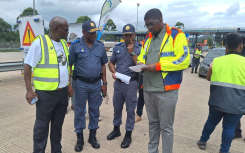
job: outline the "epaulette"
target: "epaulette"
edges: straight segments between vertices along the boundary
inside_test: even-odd
[[[96,41],[104,45],[105,44],[100,41],[98,40]]]
[[[123,42],[116,44],[115,46],[121,45]]]
[[[142,46],[142,44],[140,43],[137,44],[140,46]]]
[[[80,39],[77,39],[72,42],[70,43],[72,44],[76,44],[74,43],[80,42]]]

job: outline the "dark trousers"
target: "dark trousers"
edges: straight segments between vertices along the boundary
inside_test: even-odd
[[[197,58],[193,57],[192,62],[192,71],[193,71],[195,67],[195,71],[196,73],[200,62],[200,58]]]
[[[49,124],[51,125],[50,132],[51,149],[51,153],[61,153],[61,147],[62,127],[65,116],[67,110],[68,100],[68,91],[67,87],[60,91],[44,91],[36,90],[36,94],[37,94],[39,98],[37,103],[36,104],[36,119],[34,127],[34,133],[33,137],[34,145],[34,149],[33,153],[45,153],[46,143],[47,145],[47,140],[49,132]]]
[[[235,131],[235,133],[240,133],[240,135],[242,131],[241,128],[241,121],[239,121],[236,126]]]
[[[143,113],[144,102],[143,87],[142,89],[143,81],[143,75],[140,75],[139,86],[139,96],[137,105],[137,109],[136,114],[141,117]]]
[[[231,143],[234,137],[234,131],[237,124],[240,119],[241,119],[242,115],[243,114],[231,114],[222,112],[217,110],[211,106],[209,106],[209,115],[207,120],[204,126],[200,140],[203,142],[207,142],[209,140],[210,136],[216,127],[219,122],[223,119],[222,128],[223,126],[221,146],[220,152],[224,153],[228,153],[229,149],[230,149]]]

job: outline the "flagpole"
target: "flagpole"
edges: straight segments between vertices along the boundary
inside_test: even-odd
[[[98,27],[99,30],[101,28],[99,27],[100,25],[101,16],[103,8],[107,0],[105,0],[105,1],[102,7],[100,17]]]

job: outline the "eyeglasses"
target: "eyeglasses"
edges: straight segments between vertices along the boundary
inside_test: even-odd
[[[66,32],[68,32],[70,30],[68,29],[57,28],[57,29],[61,29]]]
[[[144,25],[145,28],[152,28],[159,20],[158,18],[158,20],[154,22],[149,24],[150,25]]]

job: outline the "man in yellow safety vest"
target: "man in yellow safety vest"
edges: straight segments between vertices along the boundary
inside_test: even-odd
[[[138,63],[142,63],[147,65],[146,67],[141,69],[144,71],[143,84],[144,96],[145,104],[149,122],[149,140],[148,149],[150,153],[154,153],[158,152],[158,147],[159,143],[160,133],[162,133],[162,152],[167,153],[172,153],[173,143],[173,129],[174,117],[176,105],[178,98],[178,90],[182,81],[183,73],[184,69],[188,68],[190,56],[187,42],[185,34],[181,30],[173,28],[170,28],[167,24],[163,23],[162,12],[158,9],[151,9],[146,13],[144,18],[145,22],[145,26],[149,31],[149,38],[144,44],[144,49],[141,49],[141,53],[138,57]]]

